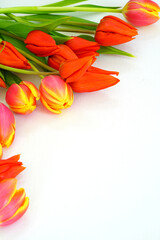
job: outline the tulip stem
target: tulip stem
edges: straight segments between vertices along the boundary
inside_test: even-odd
[[[92,30],[80,29],[64,28],[56,28],[55,31],[68,32],[73,32],[82,33],[95,34],[95,31]]]
[[[105,7],[70,7],[47,7],[28,6],[24,7],[14,7],[4,8],[0,8],[0,14],[11,13],[19,13],[30,14],[34,14],[38,13],[41,14],[46,13],[63,12],[75,12],[79,11],[84,12],[106,12],[121,13],[122,11],[122,9],[109,8]]]
[[[52,75],[50,74],[55,75],[55,72],[41,72],[29,71],[27,70],[14,68],[10,67],[0,64],[0,69],[8,70],[9,71],[19,73],[33,75],[40,75],[38,74],[45,75]]]
[[[34,71],[38,73],[39,73],[38,69],[29,61],[29,63]],[[40,74],[39,75],[39,76],[42,80],[44,77],[44,76]]]

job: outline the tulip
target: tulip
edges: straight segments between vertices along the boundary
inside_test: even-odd
[[[133,37],[137,35],[137,29],[133,27],[133,26],[118,18],[113,16],[105,16],[100,22],[96,30],[95,39],[97,42],[103,46],[111,46],[120,44],[128,42],[134,39]]]
[[[10,43],[6,41],[1,41],[0,44],[0,64],[15,68],[24,69],[30,69],[31,67],[27,60],[22,54],[18,52],[14,46]]]
[[[87,57],[71,60],[65,61],[67,62],[62,63],[59,69],[60,74],[62,78],[66,80],[67,83],[74,82],[74,81],[78,81],[78,79],[82,77],[89,67],[93,64],[96,59],[95,56],[87,56]]]
[[[17,180],[14,178],[8,178],[10,179],[6,179],[0,182],[0,226],[5,226],[13,223],[23,216],[27,209],[29,204],[29,199],[30,198],[26,197],[25,190],[22,188],[18,190],[16,188],[17,184]]]
[[[7,87],[3,79],[0,77],[0,87],[4,88],[8,88]]]
[[[2,146],[0,143],[0,160],[2,156],[3,155]]]
[[[100,48],[100,46],[97,42],[89,41],[85,39],[78,37],[74,37],[71,39],[64,43],[73,50],[78,57],[90,56],[95,54],[97,50],[101,49]]]
[[[27,81],[23,81],[19,84],[21,85],[16,84],[12,84],[8,89],[6,95],[6,101],[10,107],[12,111],[13,111],[20,114],[28,114],[34,111],[36,107],[36,100],[39,100],[40,96],[39,90],[36,87],[33,83]]]
[[[48,34],[39,30],[34,30],[28,33],[27,37],[24,42],[27,44],[26,46],[30,51],[38,56],[42,57],[46,57],[57,53],[59,51],[59,47],[56,44],[55,40]]]
[[[130,0],[124,7],[122,11],[123,14],[128,21],[135,26],[146,26],[154,23],[158,21],[160,17],[159,18],[159,14],[160,8],[158,4],[150,0]]]
[[[19,158],[20,160],[20,155],[16,155],[12,157],[4,160],[5,159],[1,160],[0,161],[0,181],[1,181],[8,178],[14,178],[19,174],[26,168],[22,166],[22,162],[18,162]]]
[[[119,81],[119,79],[115,77],[112,76],[112,74],[118,75],[118,72],[112,71],[108,71],[93,67],[90,67],[86,73],[77,81],[70,83],[71,88],[72,86],[73,91],[81,93],[84,92],[91,92],[107,88],[112,86],[118,83]]]
[[[61,113],[61,110],[67,108],[71,106],[73,102],[73,92],[71,88],[60,76],[51,75],[49,76],[48,76],[43,79],[42,80],[40,87],[40,91],[41,95],[40,99],[43,105],[50,111],[57,114]]]
[[[2,155],[2,147],[9,147],[13,141],[15,134],[15,119],[13,114],[9,108],[7,107],[2,103],[0,103],[0,147],[0,155]]]
[[[59,47],[59,51],[55,54],[49,57],[48,60],[48,65],[57,70],[59,70],[60,65],[65,61],[67,60],[78,59],[78,58],[74,52],[67,46],[63,44],[60,44]]]

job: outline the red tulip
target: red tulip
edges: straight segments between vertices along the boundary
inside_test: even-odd
[[[74,37],[71,39],[64,43],[73,50],[78,57],[90,56],[95,54],[96,51],[100,49],[100,45],[97,42],[89,41],[85,39],[78,37]]]
[[[30,51],[38,56],[42,57],[46,57],[57,53],[59,51],[59,47],[56,44],[55,40],[48,34],[42,31],[38,30],[32,30],[27,36],[26,40],[24,41],[27,45],[26,46]]]
[[[128,42],[134,39],[133,37],[135,37],[138,33],[137,34],[137,29],[133,27],[133,26],[118,18],[113,16],[105,16],[100,22],[96,30],[95,39],[97,42],[103,46],[111,46]]]
[[[0,77],[0,87],[4,88],[8,88],[7,87],[3,79]]]
[[[14,46],[10,43],[5,41],[2,41],[0,44],[0,64],[15,68],[24,69],[30,69],[31,67],[27,60],[22,54],[18,52]]]
[[[118,72],[112,71],[108,71],[93,67],[90,67],[86,73],[77,81],[73,82],[70,83],[70,85],[75,92],[91,92],[107,88],[112,86],[118,83],[119,81],[119,79],[115,77],[112,76],[112,74],[118,75]]]
[[[20,155],[16,155],[12,157],[4,160],[0,160],[0,181],[1,181],[8,178],[14,178],[26,168],[22,166],[22,162],[18,162],[19,158],[20,160]]]
[[[158,21],[160,17],[159,16],[160,8],[157,3],[154,2],[150,0],[130,0],[124,7],[122,11],[123,14],[130,23],[136,26],[144,26],[152,24]]]
[[[78,81],[78,79],[82,77],[89,67],[93,64],[96,59],[95,56],[87,56],[87,57],[71,60],[65,61],[67,62],[62,63],[59,69],[60,74],[62,78],[66,80],[67,83],[74,82],[74,81]]]
[[[61,64],[65,61],[67,60],[78,59],[77,55],[67,46],[63,44],[60,44],[59,47],[59,51],[55,54],[49,57],[48,60],[48,65],[57,70],[59,70],[60,64]]]

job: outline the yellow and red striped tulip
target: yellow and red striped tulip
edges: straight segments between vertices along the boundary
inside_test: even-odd
[[[26,197],[25,190],[22,188],[18,190],[16,188],[17,184],[17,180],[14,178],[9,178],[11,179],[6,179],[0,182],[0,226],[5,226],[13,223],[23,216],[27,209],[29,204],[29,199],[30,198]]]
[[[149,0],[130,0],[124,7],[122,11],[122,12],[125,17],[132,25],[137,26],[146,26],[154,23],[158,21],[160,17],[159,16],[160,8],[158,4],[153,1]]]
[[[34,111],[36,107],[36,100],[39,100],[40,96],[39,90],[36,87],[33,83],[27,81],[23,81],[19,84],[21,85],[16,84],[12,84],[8,89],[6,95],[6,101],[10,107],[12,111],[13,111],[20,114],[28,114]]]
[[[2,156],[2,147],[9,147],[13,141],[15,134],[15,119],[13,114],[9,108],[7,107],[2,103],[0,103],[0,156]]]
[[[18,155],[20,154],[16,155],[7,159],[0,160],[0,181],[1,181],[8,178],[14,178],[19,174],[26,168],[22,166],[22,162],[18,162],[19,158],[20,160],[20,155]]]
[[[71,106],[73,102],[73,92],[71,88],[60,76],[59,76],[52,75],[48,76],[43,79],[42,80],[40,87],[40,92],[41,94],[40,99],[45,108],[46,108],[50,111],[57,114],[61,113],[61,110],[67,108]]]

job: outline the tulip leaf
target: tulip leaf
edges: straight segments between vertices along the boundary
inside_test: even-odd
[[[54,31],[53,31],[49,33],[53,38],[56,42],[56,44],[62,44],[67,41],[71,39],[72,37],[65,35],[62,34]]]
[[[87,1],[88,0],[64,0],[54,3],[46,5],[43,5],[43,7],[56,7],[67,6],[82,2]]]
[[[22,50],[35,58],[44,63],[47,64],[47,60],[43,57],[39,57],[30,52],[26,47],[24,43],[24,42],[21,41],[5,35],[1,34],[1,35],[3,39],[4,40],[9,42],[15,46],[16,47]]]
[[[49,25],[44,27],[45,28],[41,28],[42,32],[43,30],[48,33],[49,32],[53,30],[58,26],[69,20],[71,17],[67,16],[62,16],[64,17],[60,16],[62,17],[56,20],[52,21],[52,24]]]
[[[3,72],[4,79],[6,84],[9,86],[10,86],[15,83],[18,84],[22,81],[18,76],[11,72],[6,70],[2,70]]]
[[[99,8],[112,9],[117,9],[121,7],[109,7],[97,5],[91,4],[84,4],[82,5],[77,5],[74,7],[81,7],[94,8]]]
[[[1,77],[4,81],[5,80],[4,77],[3,71],[4,70],[0,69],[0,79]]]

